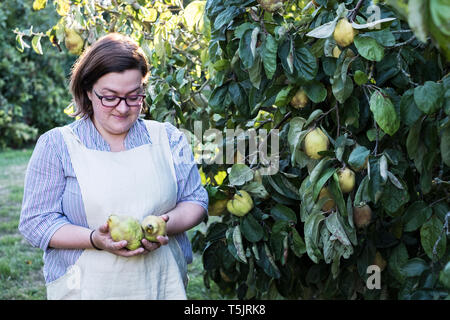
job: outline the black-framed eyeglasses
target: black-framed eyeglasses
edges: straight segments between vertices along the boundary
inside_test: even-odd
[[[146,95],[142,94],[136,94],[123,97],[113,95],[109,95],[101,96],[94,90],[93,91],[100,100],[103,106],[106,107],[113,108],[118,106],[122,100],[125,100],[126,105],[129,107],[140,107],[145,99]]]

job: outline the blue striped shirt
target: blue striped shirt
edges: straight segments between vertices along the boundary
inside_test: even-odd
[[[66,224],[73,224],[88,227],[87,220],[79,186],[70,159],[69,153],[62,135],[58,129],[54,128],[39,137],[29,163],[25,178],[24,194],[19,225],[19,230],[31,244],[44,250],[44,277],[47,283],[51,282],[64,274],[69,266],[74,264],[84,250],[78,249],[57,249],[48,247],[51,238],[58,228]],[[164,122],[173,158],[178,187],[177,202],[187,201],[197,203],[208,211],[208,195],[201,183],[200,175],[190,146],[184,134],[169,122]],[[110,151],[110,146],[99,133],[89,118],[83,118],[74,122],[69,125],[87,148],[103,151]],[[130,129],[125,139],[124,143],[126,150],[151,143],[151,138],[142,119],[138,119]],[[187,263],[192,263],[192,248],[185,232],[175,236],[185,256]]]

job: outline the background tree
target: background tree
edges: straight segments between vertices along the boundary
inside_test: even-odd
[[[59,52],[48,42],[42,45],[46,55],[36,55],[31,48],[21,47],[22,54],[18,54],[16,47],[16,36],[12,30],[27,27],[31,24],[43,29],[48,28],[55,23],[57,15],[50,7],[40,15],[35,14],[27,1],[15,0],[0,2],[0,27],[2,31],[0,35],[0,75],[0,147],[19,147],[26,143],[30,143],[41,133],[55,126],[66,123],[70,118],[65,115],[62,107],[70,102],[69,94],[63,85],[66,81],[70,67],[76,56],[70,56],[65,52]]]

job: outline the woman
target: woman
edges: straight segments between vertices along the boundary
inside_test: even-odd
[[[39,138],[27,169],[19,230],[30,243],[44,249],[44,275],[46,282],[48,299],[186,299],[187,266],[192,260],[192,251],[185,231],[199,224],[207,213],[208,201],[207,193],[200,183],[200,177],[190,147],[182,132],[168,122],[146,121],[139,118],[145,97],[143,93],[148,71],[147,61],[141,48],[128,37],[118,34],[110,34],[98,40],[80,56],[72,71],[70,87],[77,109],[75,114],[83,117],[67,126],[50,130]],[[142,239],[142,247],[131,251],[126,249],[127,241],[112,241],[106,222],[110,214],[133,216],[139,220],[149,215],[160,215],[167,221],[167,236],[158,236],[158,244]]]

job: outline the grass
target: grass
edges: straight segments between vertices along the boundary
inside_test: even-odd
[[[26,168],[32,153],[32,149],[25,149],[21,150],[12,150],[0,151],[0,300],[46,300],[46,294],[45,283],[43,275],[43,253],[41,249],[32,247],[17,230],[18,226],[23,194],[23,186]],[[222,299],[217,286],[213,282],[209,290],[203,284],[203,269],[201,255],[194,254],[193,263],[188,265],[188,274],[190,279],[187,289],[187,297],[191,300]],[[193,235],[198,228],[204,230],[205,226],[203,223],[188,232],[189,237]]]
[[[23,194],[23,183],[27,164],[32,152],[31,148],[22,150],[9,150],[0,152],[0,299],[45,299],[46,295],[42,267],[43,263],[42,258],[42,251],[37,248],[33,248],[21,235],[17,230]]]

